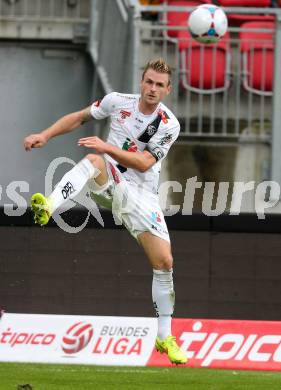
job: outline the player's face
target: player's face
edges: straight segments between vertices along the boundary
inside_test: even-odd
[[[148,69],[144,76],[140,86],[141,88],[141,98],[143,102],[148,105],[157,105],[161,101],[170,93],[171,87],[169,83],[169,75],[165,73],[161,73],[157,72],[152,69]]]

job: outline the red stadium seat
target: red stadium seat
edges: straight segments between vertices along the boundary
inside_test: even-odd
[[[245,89],[256,94],[268,96],[272,95],[274,66],[274,48],[273,31],[265,32],[244,31],[239,33],[241,43],[242,61],[242,67],[243,85]],[[241,28],[246,29],[270,29],[274,30],[275,26],[274,22],[248,22],[241,25]]]
[[[228,18],[230,26],[240,26],[242,23],[250,21],[274,21],[274,15],[248,14],[228,14]],[[271,0],[248,0],[242,1],[244,0],[219,0],[219,5],[226,7],[260,7],[258,8],[267,7],[271,7]]]
[[[216,44],[209,44],[207,45],[201,44],[191,38],[187,31],[180,31],[178,39],[179,39],[179,46],[181,62],[181,83],[184,88],[191,91],[204,94],[210,94],[225,91],[230,85],[230,68],[231,58],[230,54],[229,33],[228,33]]]
[[[237,6],[242,7],[270,7],[271,5],[271,0],[219,0],[220,5],[227,7]]]
[[[164,18],[167,24],[167,26],[175,27],[176,26],[183,26],[181,25],[187,26],[187,22],[190,12],[169,11],[165,16],[164,14]],[[202,1],[198,0],[166,0],[165,4],[169,5],[170,6],[188,6],[192,7],[193,6],[195,7],[201,4],[207,3],[211,3],[211,0]],[[168,30],[167,32],[167,36],[171,38],[177,38],[178,36],[179,30]]]

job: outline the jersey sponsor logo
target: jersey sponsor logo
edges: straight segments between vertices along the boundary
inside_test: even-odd
[[[165,144],[169,144],[172,140],[172,134],[169,134],[167,133],[163,136],[165,137],[162,137],[158,143],[158,145],[164,146]]]
[[[134,141],[127,137],[124,143],[123,142],[122,150],[124,150],[130,152],[137,152],[138,149],[137,146]],[[127,170],[128,169],[120,164],[118,164],[117,167],[120,171],[122,173],[126,172]]]
[[[61,192],[62,192],[62,195],[64,199],[67,199],[71,194],[75,192],[75,190],[71,182],[67,182],[65,186],[63,188]]]
[[[134,141],[133,141],[129,138],[127,137],[124,143],[123,144],[122,149],[126,151],[133,152],[137,152],[138,149],[137,146]]]
[[[160,109],[159,111],[159,115],[160,115],[161,119],[165,125],[166,124],[168,123],[168,119],[170,119],[167,113],[164,111]]]
[[[115,95],[124,99],[131,100],[136,100],[136,97],[134,96],[127,95],[118,93]]]
[[[131,112],[125,110],[121,110],[120,112],[121,116],[121,119],[124,119],[122,120],[126,119],[126,118],[131,116]]]

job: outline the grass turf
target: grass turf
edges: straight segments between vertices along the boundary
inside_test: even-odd
[[[90,389],[99,390],[113,389],[118,390],[151,389],[155,390],[162,389],[217,390],[280,390],[281,378],[281,372],[263,372],[203,369],[180,368],[128,367],[109,367],[74,365],[21,364],[11,363],[0,363],[0,390],[16,390],[18,384],[31,384],[34,390],[86,390]]]

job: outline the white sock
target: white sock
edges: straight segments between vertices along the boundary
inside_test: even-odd
[[[172,277],[173,270],[157,270],[153,269],[152,295],[154,307],[156,311],[156,315],[158,319],[158,332],[157,336],[162,340],[171,335],[171,317],[174,310],[175,296],[173,284],[173,275]]]
[[[66,173],[57,185],[54,190],[48,198],[50,202],[52,209],[52,213],[64,203],[69,199],[76,197],[86,184],[89,179],[93,176],[99,172],[99,170],[93,166],[91,162],[86,158],[84,158],[69,171]]]
[[[172,334],[171,327],[171,325],[172,317],[167,315],[159,315],[158,319],[157,317],[158,323],[158,330],[157,335],[161,340],[165,340],[164,339]]]

